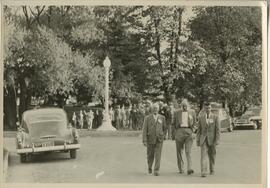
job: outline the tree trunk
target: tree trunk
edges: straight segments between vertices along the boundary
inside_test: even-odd
[[[155,48],[158,62],[160,70],[162,83],[162,91],[164,92],[164,96],[167,103],[168,101],[168,97],[170,94],[168,88],[168,84],[166,82],[166,78],[164,76],[164,72],[162,62],[160,48],[160,34],[158,28],[160,23],[160,19],[155,19],[154,23],[155,27],[155,33],[156,39]]]
[[[16,91],[15,91],[13,86],[6,86],[8,87],[4,90],[6,91],[4,95],[4,130],[16,130],[17,113],[16,100]]]
[[[178,62],[179,50],[179,43],[182,30],[182,18],[183,8],[178,8],[177,10],[178,16],[178,20],[177,18],[178,24],[178,30],[177,34],[175,38],[175,56],[174,59],[175,57],[174,61],[176,66]]]
[[[51,22],[52,10],[52,6],[49,6],[48,15],[47,13],[48,23],[48,27],[51,28]]]
[[[155,48],[158,62],[160,69],[162,77],[164,75],[163,72],[163,67],[161,58],[160,45],[160,35],[158,31],[158,29],[159,21],[157,20],[155,21],[156,39]]]
[[[174,31],[172,31],[171,37],[170,52],[170,68],[171,72],[174,71],[175,65],[173,62],[173,54],[174,40]]]

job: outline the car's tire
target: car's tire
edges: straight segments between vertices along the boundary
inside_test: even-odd
[[[232,132],[233,130],[233,126],[231,124],[230,127],[228,129],[229,132]]]
[[[27,161],[27,157],[26,154],[20,154],[20,161],[21,163],[25,163]]]
[[[75,149],[71,149],[73,150],[70,150],[70,157],[73,159],[75,159],[77,155],[77,151]]]
[[[256,123],[254,123],[253,128],[255,130],[257,130],[258,127]]]
[[[261,128],[261,123],[258,121],[256,121],[257,129],[260,130]]]

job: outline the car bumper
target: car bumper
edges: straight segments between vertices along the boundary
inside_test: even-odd
[[[36,153],[50,151],[62,151],[74,149],[78,149],[80,148],[80,144],[72,144],[68,145],[55,146],[41,147],[37,147],[27,148],[17,149],[17,153],[19,154],[32,153]]]
[[[256,124],[252,123],[235,123],[235,125],[234,123],[235,127],[246,126],[254,126]]]

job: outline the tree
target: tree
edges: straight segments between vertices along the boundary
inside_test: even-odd
[[[231,107],[237,103],[236,98],[248,101],[248,103],[253,103],[252,98],[259,102],[261,99],[261,95],[253,91],[261,91],[261,45],[261,12],[260,8],[250,7],[208,7],[204,8],[195,9],[197,15],[190,23],[190,27],[192,34],[191,40],[197,40],[205,50],[211,52],[211,56],[215,58],[216,63],[212,65],[214,70],[211,75],[211,79],[209,85],[213,88],[215,92],[212,96],[213,100],[227,101]],[[241,88],[245,88],[243,93]],[[233,114],[232,109],[229,111]],[[252,84],[255,80],[256,84]]]

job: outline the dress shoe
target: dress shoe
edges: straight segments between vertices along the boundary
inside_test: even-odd
[[[185,172],[182,170],[180,170],[179,173],[182,174]]]
[[[187,174],[190,175],[194,173],[194,170],[191,169],[187,171]]]
[[[151,174],[152,174],[152,169],[148,169],[148,173]]]
[[[214,175],[216,173],[214,171],[210,171],[210,175]]]
[[[206,177],[206,174],[201,174],[201,177],[204,177],[202,178]]]
[[[159,176],[159,173],[158,172],[154,172],[154,176]]]

